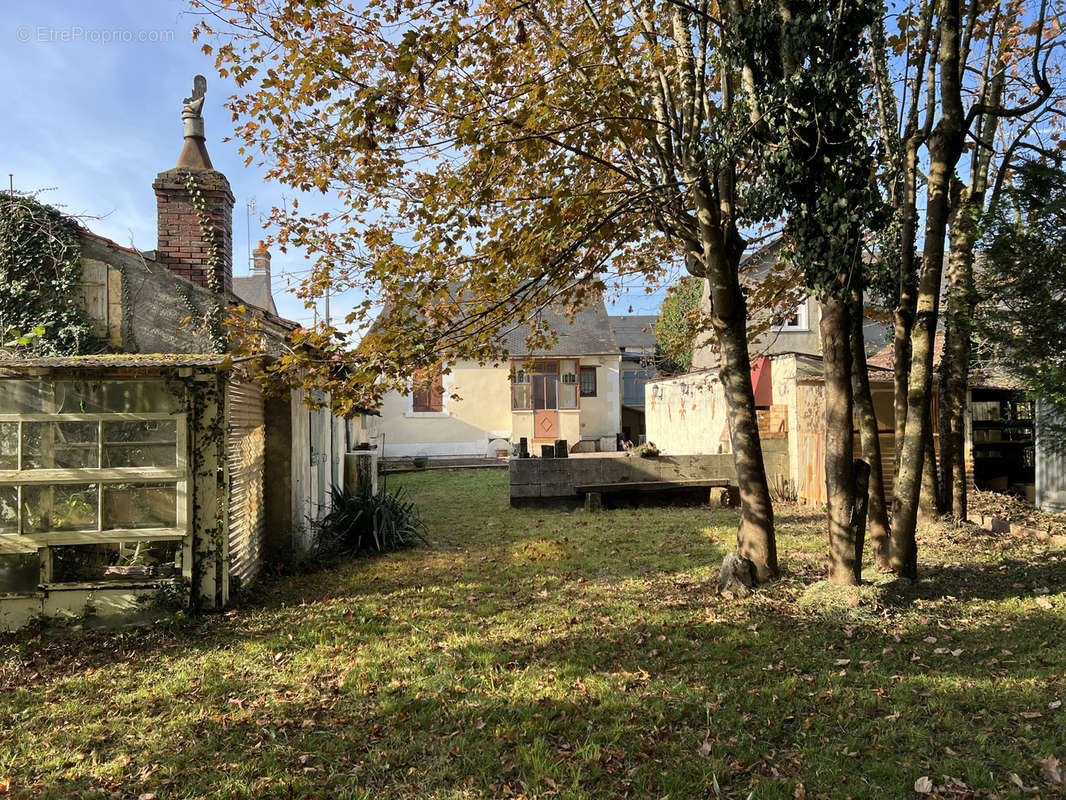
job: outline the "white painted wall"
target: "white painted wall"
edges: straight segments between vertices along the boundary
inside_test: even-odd
[[[645,417],[648,442],[653,443],[666,455],[706,455],[732,452],[728,432],[724,393],[715,372],[707,371],[647,383],[645,390]]]

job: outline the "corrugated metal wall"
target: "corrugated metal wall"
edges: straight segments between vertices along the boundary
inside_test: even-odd
[[[229,516],[228,520],[230,575],[238,578],[245,585],[257,575],[261,565],[265,519],[263,493],[265,464],[265,433],[263,397],[257,385],[232,379],[228,388],[228,408],[227,455],[229,479]]]
[[[1037,505],[1043,510],[1056,513],[1066,511],[1066,443],[1062,429],[1066,427],[1066,423],[1061,414],[1057,414],[1047,401],[1039,400],[1037,404],[1036,419],[1036,450],[1035,455],[1036,477],[1036,493]]]

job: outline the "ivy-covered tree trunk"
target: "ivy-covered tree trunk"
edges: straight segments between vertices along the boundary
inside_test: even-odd
[[[882,458],[879,430],[870,387],[863,331],[863,309],[861,293],[854,291],[851,306],[851,335],[850,342],[852,366],[852,386],[855,410],[859,425],[862,454],[870,464],[868,514],[871,544],[876,565],[886,571],[890,566],[891,539],[884,485]]]
[[[856,529],[856,487],[853,465],[854,452],[852,380],[852,354],[850,344],[850,317],[847,300],[831,296],[820,300],[821,316],[820,328],[823,352],[826,433],[825,456],[829,542],[829,579],[837,583],[857,585],[861,577],[861,554],[859,533]]]
[[[822,311],[821,330],[824,361],[826,440],[825,468],[828,503],[829,573],[832,581],[857,584],[861,567],[861,541],[857,532],[856,487],[852,466],[854,445],[849,306],[853,287],[862,287],[862,236],[879,214],[882,205],[869,180],[873,170],[873,148],[867,136],[861,100],[865,77],[862,61],[864,34],[880,10],[872,1],[839,4],[828,0],[811,4],[764,0],[747,4],[732,2],[729,6],[729,20],[738,26],[736,63],[741,71],[752,122],[763,146],[759,152],[761,210],[765,216],[787,214],[786,235],[792,245],[795,263],[803,269],[805,286],[818,297]]]

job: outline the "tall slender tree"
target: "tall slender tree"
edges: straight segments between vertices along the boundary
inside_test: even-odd
[[[896,358],[896,437],[897,463],[892,516],[892,566],[899,574],[913,578],[917,573],[916,525],[923,475],[932,472],[930,410],[933,380],[934,338],[938,320],[946,234],[950,218],[952,188],[957,165],[977,119],[983,115],[997,118],[1021,116],[1047,102],[1052,90],[1045,76],[1047,44],[1043,36],[1048,4],[1043,0],[1032,24],[1032,71],[1031,98],[1010,109],[977,96],[966,109],[965,101],[971,97],[965,83],[976,35],[987,35],[989,17],[998,13],[996,4],[971,3],[964,6],[957,0],[922,1],[916,20],[904,15],[903,41],[910,55],[906,60],[906,122],[900,146],[902,176],[896,192],[899,224],[900,282],[895,330]],[[919,152],[925,146],[925,223],[921,262],[916,284],[910,262],[915,249],[918,214],[917,203]],[[891,105],[889,88],[880,80],[876,82],[885,110]]]

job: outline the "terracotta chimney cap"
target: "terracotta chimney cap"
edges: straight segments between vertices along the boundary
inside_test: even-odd
[[[185,143],[178,160],[177,167],[210,171],[213,167],[205,145],[204,121],[201,113],[206,93],[206,77],[197,74],[194,78],[193,92],[190,97],[184,99],[182,110]]]

